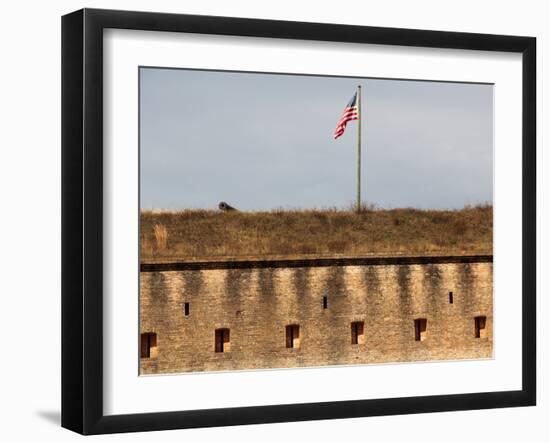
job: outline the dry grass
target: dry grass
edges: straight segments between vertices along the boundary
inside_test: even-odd
[[[187,210],[176,212],[143,211],[141,215],[141,261],[211,259],[286,256],[356,256],[376,254],[463,254],[492,253],[492,206],[475,206],[453,211],[443,210],[395,209],[389,210],[364,210],[359,213],[334,209],[297,211],[277,210],[265,212],[222,212],[206,210]]]
[[[156,250],[160,252],[160,251],[164,251],[167,247],[168,234],[166,226],[164,224],[156,223],[153,228],[153,232],[155,240]]]

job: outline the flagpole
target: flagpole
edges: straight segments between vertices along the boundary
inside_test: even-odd
[[[358,117],[358,122],[357,129],[358,127],[357,138],[357,212],[360,212],[361,208],[361,122],[362,118],[361,101],[361,87],[359,84],[357,87],[357,95]]]

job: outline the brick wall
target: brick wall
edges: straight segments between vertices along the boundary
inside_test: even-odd
[[[141,358],[141,373],[146,374],[334,365],[435,360],[491,358],[493,350],[493,316],[492,259],[477,261],[473,258],[462,262],[455,259],[416,263],[412,260],[358,264],[305,267],[268,266],[224,269],[208,269],[142,270],[140,278],[140,329],[142,333],[156,333],[156,348],[149,358]],[[215,352],[215,329],[229,328],[230,352]],[[287,348],[286,325],[299,325],[299,348]],[[363,335],[357,344],[352,344],[352,322],[364,322]],[[426,330],[422,341],[415,341],[415,319],[426,319]],[[486,316],[485,328],[477,339],[475,335],[475,316]],[[189,303],[189,314],[185,316],[185,303]],[[448,299],[452,291],[453,304]],[[323,297],[328,298],[324,309]]]

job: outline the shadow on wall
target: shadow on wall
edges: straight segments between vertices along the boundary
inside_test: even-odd
[[[46,421],[57,426],[61,426],[61,412],[57,410],[50,410],[48,411],[36,411],[35,414],[36,415]]]

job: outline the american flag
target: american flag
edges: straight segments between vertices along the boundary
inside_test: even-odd
[[[359,114],[357,103],[357,94],[356,92],[350,101],[345,108],[343,113],[337,125],[336,129],[334,133],[334,139],[340,137],[344,132],[348,121],[354,120],[358,120]]]

